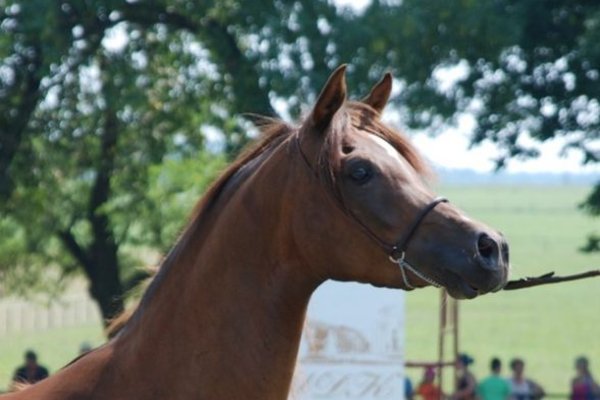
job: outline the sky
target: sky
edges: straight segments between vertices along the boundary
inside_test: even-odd
[[[409,133],[415,146],[436,166],[451,169],[469,169],[481,172],[489,172],[494,170],[494,159],[499,153],[497,146],[488,141],[469,149],[469,139],[473,123],[465,122],[456,127],[447,129],[440,134],[434,137],[424,132],[417,132]],[[567,173],[600,173],[600,164],[582,166],[582,153],[575,151],[570,151],[565,154],[560,154],[565,143],[565,139],[559,138],[534,145],[540,152],[540,156],[529,160],[522,160],[510,159],[506,167],[506,172],[512,173],[523,172],[535,173],[540,172]],[[534,143],[531,139],[524,139],[528,142]]]

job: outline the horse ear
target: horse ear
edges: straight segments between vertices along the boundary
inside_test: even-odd
[[[390,96],[392,88],[392,81],[393,81],[391,73],[387,72],[383,77],[372,89],[368,96],[367,96],[361,101],[370,106],[378,112],[381,113],[386,105]]]
[[[345,101],[346,97],[346,86],[345,77],[346,65],[344,64],[336,69],[329,78],[321,92],[311,114],[311,118],[314,126],[320,129],[324,129],[329,125],[335,114],[341,107]]]

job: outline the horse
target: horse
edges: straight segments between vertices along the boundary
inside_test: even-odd
[[[100,399],[239,399],[284,400],[288,396],[308,304],[312,293],[326,280],[351,281],[408,291],[432,285],[445,288],[452,297],[464,299],[500,290],[507,281],[509,266],[507,242],[500,233],[470,218],[444,198],[435,197],[428,183],[431,169],[406,138],[380,119],[391,93],[393,78],[388,72],[361,101],[348,101],[344,64],[333,71],[309,113],[296,125],[272,119],[262,123],[263,138],[238,158],[207,191],[194,210],[184,232],[163,261],[158,272],[122,329],[106,344],[69,364],[50,378],[1,399],[79,400]]]

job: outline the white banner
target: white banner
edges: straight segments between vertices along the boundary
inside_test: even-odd
[[[402,400],[404,396],[404,292],[351,283],[327,282],[316,291],[310,302],[290,398],[296,400],[341,400],[350,399],[373,400]]]

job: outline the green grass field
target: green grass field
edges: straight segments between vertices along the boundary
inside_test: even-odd
[[[491,356],[499,356],[506,364],[511,357],[520,356],[526,360],[526,371],[550,392],[566,392],[573,372],[573,358],[581,354],[589,356],[596,376],[600,377],[600,278],[510,292],[504,292],[461,303],[461,331],[460,338],[462,349],[476,358],[474,369],[477,376],[482,378],[487,372],[487,366]],[[574,273],[589,268],[600,268],[600,255],[583,255],[577,251],[587,233],[600,230],[600,224],[581,214],[576,206],[589,190],[583,187],[477,187],[447,187],[440,191],[472,216],[482,220],[505,233],[510,243],[514,277],[532,276],[553,270],[560,274]],[[89,326],[0,338],[0,390],[5,387],[15,366],[20,363],[23,351],[28,347],[38,350],[41,361],[55,371],[76,356],[81,341],[88,341],[96,345],[103,341],[100,327]],[[426,289],[407,294],[407,360],[435,360],[437,353],[437,338],[439,294],[435,289]],[[408,373],[416,384],[419,380],[420,371],[412,370]]]
[[[8,387],[14,370],[23,360],[23,354],[26,349],[34,349],[38,354],[40,363],[49,368],[51,373],[56,371],[77,356],[80,344],[85,341],[95,346],[102,344],[104,340],[102,327],[93,325],[47,330],[39,334],[31,333],[0,337],[0,393]]]

